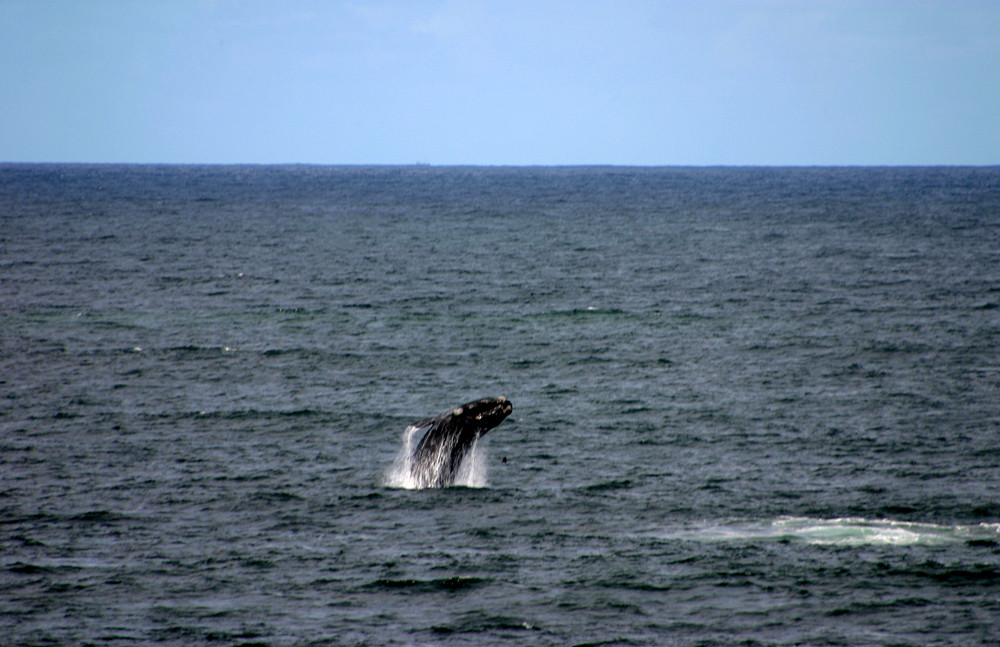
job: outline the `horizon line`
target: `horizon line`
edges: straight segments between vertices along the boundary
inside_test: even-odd
[[[764,163],[708,163],[704,164],[686,163],[642,164],[612,163],[489,163],[369,162],[160,162],[86,161],[0,161],[1,167],[20,166],[136,166],[161,167],[283,167],[368,168],[436,168],[440,169],[477,168],[486,169],[514,168],[565,169],[580,168],[663,169],[669,168],[704,169],[774,168],[797,169],[820,168],[1000,168],[1000,161],[991,163],[790,163],[786,164]]]

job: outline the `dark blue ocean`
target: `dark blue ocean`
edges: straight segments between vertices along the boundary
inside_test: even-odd
[[[0,643],[14,645],[812,645],[997,645],[1000,629],[1000,168],[518,168],[7,165],[0,165]],[[475,447],[475,472],[455,488],[407,490],[392,477],[408,425],[473,399],[509,397],[514,413]]]

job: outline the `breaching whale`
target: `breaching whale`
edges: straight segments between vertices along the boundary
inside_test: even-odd
[[[410,425],[417,431],[428,429],[414,451],[411,464],[411,474],[417,487],[443,487],[454,484],[458,472],[463,460],[482,435],[500,424],[512,412],[512,404],[504,396],[495,399],[491,398],[482,399],[467,403],[436,417],[423,419]]]

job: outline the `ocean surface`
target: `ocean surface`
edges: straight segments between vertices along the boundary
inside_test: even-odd
[[[0,165],[0,645],[184,645],[997,645],[1000,638],[1000,168],[524,168],[7,165]],[[480,397],[509,397],[514,413],[480,442],[461,486],[410,490],[397,478],[407,425]]]

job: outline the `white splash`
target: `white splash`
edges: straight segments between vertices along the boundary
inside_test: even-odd
[[[482,443],[477,440],[472,446],[464,459],[456,477],[455,484],[467,487],[480,488],[488,487],[488,463],[486,450]]]
[[[427,427],[418,427],[410,424],[404,431],[402,437],[402,445],[395,459],[384,475],[382,483],[387,487],[407,489],[423,489],[423,485],[412,474],[413,452],[420,439],[418,435],[419,431],[426,431]],[[487,475],[488,469],[487,453],[480,443],[476,441],[467,453],[457,474],[454,485],[478,488],[489,487]]]

